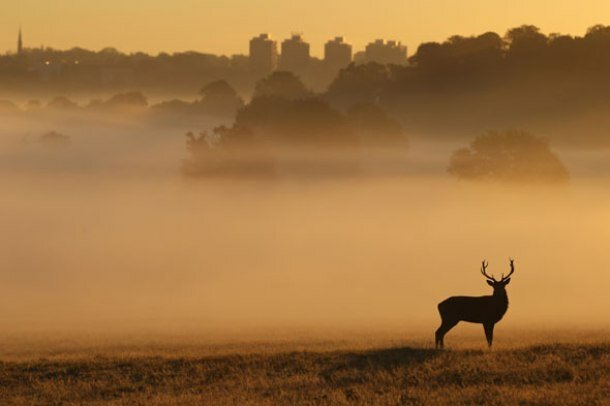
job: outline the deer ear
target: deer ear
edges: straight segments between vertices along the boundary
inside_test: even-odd
[[[487,283],[488,285],[493,287],[494,286],[492,281],[489,281],[488,279]]]
[[[511,280],[510,278],[508,279],[504,282],[504,284],[505,286],[509,284]]]

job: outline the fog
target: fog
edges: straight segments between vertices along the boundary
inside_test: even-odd
[[[283,176],[273,179],[187,179],[180,175],[180,162],[187,157],[181,129],[152,130],[127,123],[64,126],[56,129],[71,137],[68,147],[50,148],[34,141],[44,126],[3,121],[0,148],[0,220],[3,232],[0,237],[0,324],[3,329],[74,328],[172,325],[174,329],[196,326],[203,332],[218,332],[268,326],[343,326],[350,327],[383,325],[435,327],[438,321],[436,304],[450,295],[483,295],[492,293],[479,272],[481,259],[489,260],[489,272],[497,276],[508,272],[508,256],[516,258],[516,271],[508,288],[510,308],[504,324],[516,328],[546,325],[566,325],[590,328],[608,327],[610,298],[607,294],[610,228],[610,165],[604,162],[606,153],[589,150],[557,150],[572,174],[568,185],[557,187],[475,184],[457,181],[446,173],[448,158],[457,145],[413,138],[401,174],[346,178],[304,179]]]

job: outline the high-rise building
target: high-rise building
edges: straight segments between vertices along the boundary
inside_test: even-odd
[[[258,75],[264,76],[270,73],[276,69],[278,60],[277,45],[276,41],[272,40],[268,34],[260,34],[259,36],[251,39],[249,50],[249,58],[250,70],[254,73]]]
[[[19,29],[17,47],[17,53],[20,54],[23,52],[23,42],[21,26]]]
[[[325,44],[324,55],[324,60],[327,66],[337,69],[343,68],[349,65],[352,60],[352,46],[344,41],[344,37],[335,37],[334,39],[329,41]]]
[[[303,71],[309,63],[310,59],[310,45],[304,41],[300,34],[293,34],[292,37],[283,41],[281,47],[281,52],[279,68],[282,70],[297,72]]]
[[[401,42],[391,40],[386,42],[382,39],[379,39],[366,46],[364,57],[364,62],[376,62],[382,64],[397,64],[399,65],[407,63],[407,48],[399,43]]]

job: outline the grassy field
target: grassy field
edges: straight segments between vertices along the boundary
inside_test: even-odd
[[[320,343],[313,345],[288,343],[272,345],[241,344],[222,348],[209,348],[206,354],[198,354],[194,346],[181,351],[159,347],[139,352],[86,349],[82,354],[48,353],[48,357],[5,358],[0,364],[0,404],[229,404],[562,404],[601,405],[610,403],[610,344],[602,341],[586,343],[529,344],[512,348],[500,346],[498,350],[464,349],[437,351],[424,345],[395,345],[381,346]]]

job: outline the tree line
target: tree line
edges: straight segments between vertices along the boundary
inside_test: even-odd
[[[365,65],[353,64],[330,84],[329,92],[339,103],[352,96],[365,97],[367,92],[380,93],[386,99],[404,99],[405,94],[411,95],[481,89],[522,80],[556,82],[567,78],[580,81],[582,86],[602,84],[607,87],[609,81],[604,74],[610,66],[610,27],[602,25],[591,26],[583,36],[556,34],[545,35],[535,26],[526,25],[508,30],[503,36],[494,32],[468,37],[455,35],[442,42],[427,42],[420,45],[414,55],[409,58],[409,66],[386,66],[367,69]],[[49,48],[30,48],[19,54],[0,55],[0,89],[15,91],[46,88],[50,91],[140,90],[145,91],[189,92],[205,83],[217,80],[226,80],[241,93],[249,93],[260,78],[249,72],[247,55],[220,56],[196,52],[164,53],[154,56],[143,53],[126,54],[109,47],[97,52],[78,48],[62,51]],[[321,91],[333,79],[325,72],[314,69],[312,74],[302,78],[308,87]],[[351,89],[363,81],[368,81],[365,89]]]

